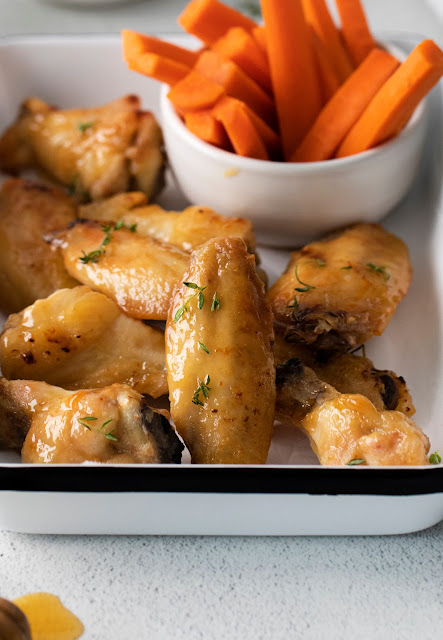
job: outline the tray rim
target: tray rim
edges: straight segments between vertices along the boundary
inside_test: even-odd
[[[443,493],[443,464],[423,467],[341,467],[310,465],[100,465],[91,464],[73,465],[33,465],[17,463],[0,462],[0,496],[3,491],[66,493],[192,493],[268,494],[349,495],[412,496]],[[13,45],[53,44],[108,43],[115,42],[121,37],[118,32],[105,33],[53,34],[9,34],[0,36],[0,49]],[[425,36],[415,33],[385,31],[378,35],[383,38],[412,43]],[[154,34],[175,41],[194,41],[189,35],[177,32],[159,31]],[[349,483],[344,481],[344,473],[359,474]],[[176,474],[180,474],[178,487]]]

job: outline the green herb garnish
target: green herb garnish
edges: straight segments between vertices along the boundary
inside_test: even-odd
[[[294,291],[301,292],[306,292],[312,289],[315,289],[316,287],[312,285],[310,285],[301,281],[298,275],[298,265],[296,265],[295,268],[295,275],[298,282],[302,285],[303,285],[303,288],[297,287],[294,288]]]
[[[196,297],[198,297],[198,309],[201,309],[203,307],[205,299],[203,292],[208,286],[201,287],[195,283],[191,282],[183,282],[183,285],[187,287],[195,290],[195,293],[186,299],[182,306],[176,311],[174,318],[174,322],[178,322],[184,314],[188,309],[188,304]]]
[[[93,427],[88,424],[88,422],[93,422],[98,420],[97,417],[91,416],[86,416],[77,419],[80,424],[90,431],[94,430],[95,431],[102,434],[106,438],[113,441],[119,440],[114,436],[115,429],[112,430],[106,433],[103,432],[103,430],[107,425],[113,421],[113,419],[109,419],[104,422],[100,427]]]
[[[367,462],[366,461],[365,459],[358,459],[358,458],[352,460],[345,464],[348,466],[357,466]]]
[[[133,233],[135,233],[137,229],[137,223],[132,224],[129,228],[129,231]]]
[[[192,402],[197,405],[203,406],[203,402],[200,399],[200,394],[201,392],[206,400],[209,396],[210,387],[208,385],[210,382],[210,378],[207,374],[205,381],[200,381],[198,386],[194,393]]]
[[[101,228],[105,235],[98,249],[96,249],[87,254],[83,251],[83,255],[79,259],[82,263],[87,264],[91,262],[97,264],[101,256],[106,254],[105,247],[112,241],[113,232],[126,228],[133,232],[136,230],[131,227],[125,227],[125,223],[121,220],[114,224],[116,225],[108,224],[102,224]]]
[[[387,282],[390,278],[390,274],[386,272],[386,268],[385,266],[381,266],[375,265],[371,263],[367,263],[366,265],[370,270],[383,275],[386,278]]]
[[[92,127],[94,123],[92,122],[83,122],[78,124],[78,129],[82,132],[83,132]]]
[[[316,261],[317,265],[321,267],[325,267],[326,265],[326,264],[325,260],[321,258],[317,258]]]
[[[430,464],[432,464],[436,465],[441,463],[442,459],[438,451],[436,451],[429,456],[429,460]]]
[[[211,306],[211,311],[215,311],[220,309],[220,301],[218,297],[217,298],[217,293],[214,293]]]
[[[204,352],[208,354],[210,353],[208,349],[205,344],[199,341],[198,343],[200,347]]]
[[[348,270],[352,269],[352,266],[350,265],[346,266],[341,267],[341,270]]]
[[[295,294],[294,297],[293,304],[287,306],[286,308],[292,309],[296,309],[300,306],[299,305],[298,301]]]

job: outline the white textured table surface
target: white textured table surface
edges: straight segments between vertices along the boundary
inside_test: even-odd
[[[208,538],[63,537],[18,535],[0,531],[0,595],[10,599],[31,591],[48,591],[59,595],[65,604],[81,618],[86,627],[85,640],[180,639],[212,638],[333,640],[358,637],[364,640],[433,639],[441,637],[443,625],[443,527],[442,523],[430,530],[407,536],[384,538]],[[184,0],[152,0],[84,10],[56,6],[36,0],[0,0],[0,35],[23,33],[76,33],[117,32],[122,26],[148,32],[172,32],[178,30],[174,18],[185,4]],[[421,32],[443,43],[443,0],[366,0],[365,4],[374,30]]]

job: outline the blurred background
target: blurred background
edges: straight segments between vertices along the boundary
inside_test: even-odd
[[[24,34],[85,33],[118,33],[122,27],[152,33],[174,33],[180,31],[175,19],[188,0],[0,0],[0,35]],[[442,43],[441,21],[437,17],[443,20],[443,0],[365,0],[365,7],[373,30],[380,32],[411,32],[411,25],[419,25],[416,30]],[[226,0],[230,4],[256,17],[259,13],[259,0]]]

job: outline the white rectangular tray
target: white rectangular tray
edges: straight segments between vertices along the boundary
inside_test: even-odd
[[[60,533],[306,535],[403,533],[427,527],[443,519],[443,467],[401,468],[341,468],[319,467],[304,436],[281,427],[276,433],[266,466],[140,465],[115,466],[21,465],[15,455],[0,452],[0,528],[23,532]],[[414,269],[414,283],[384,335],[369,342],[368,353],[378,368],[389,368],[406,377],[417,408],[416,421],[431,438],[432,448],[443,452],[443,424],[439,403],[443,395],[443,264],[441,249],[443,245],[442,158],[442,94],[439,86],[427,101],[429,132],[420,172],[408,197],[385,219],[384,225],[404,239],[409,246]],[[130,92],[141,95],[145,107],[158,113],[159,85],[125,69],[118,36],[13,38],[0,42],[0,131],[14,119],[21,100],[33,94],[61,107],[95,106]],[[272,282],[282,271],[289,255],[285,252],[261,248],[260,255]],[[165,206],[179,209],[185,202],[171,182],[160,200]],[[182,44],[183,38],[172,38]]]

